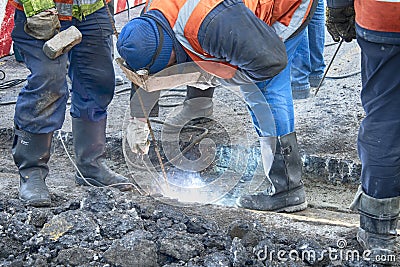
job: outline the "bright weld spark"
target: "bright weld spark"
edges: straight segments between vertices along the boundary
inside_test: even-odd
[[[202,203],[209,201],[209,197],[200,192],[200,190],[195,190],[203,187],[207,185],[203,180],[200,173],[196,172],[172,171],[168,176],[168,184],[170,185],[165,185],[165,183],[159,183],[162,187],[163,192],[164,196],[171,198],[176,199],[182,202],[186,202],[193,203],[193,202]],[[164,180],[161,174],[158,179]]]

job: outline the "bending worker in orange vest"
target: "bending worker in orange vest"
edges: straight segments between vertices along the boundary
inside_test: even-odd
[[[192,61],[201,65],[205,62],[222,62],[222,66],[230,66],[231,73],[224,73],[224,68],[209,69],[208,72],[217,75],[221,83],[241,85],[241,90],[251,113],[254,125],[259,136],[265,174],[271,185],[260,189],[254,193],[241,196],[237,205],[248,209],[283,211],[291,212],[304,209],[307,207],[304,188],[301,178],[302,165],[294,129],[294,116],[290,82],[290,66],[287,65],[300,41],[300,34],[314,8],[313,1],[284,1],[199,0],[154,0],[148,1],[144,13],[139,17],[132,20],[122,29],[117,44],[119,54],[133,70],[147,69],[152,75],[171,65]],[[139,111],[131,113],[139,133],[146,125],[139,118],[144,116]],[[205,103],[194,98],[185,100],[184,106],[188,104],[201,108]],[[146,144],[147,136],[141,140],[131,140],[147,151]],[[274,127],[264,114],[271,109],[275,123]],[[141,96],[150,99],[159,95],[146,94],[142,89]],[[257,93],[250,89],[249,83],[256,83]]]
[[[387,263],[395,261],[397,226],[400,209],[400,144],[399,140],[400,132],[400,77],[399,73],[400,59],[400,2],[391,0],[357,0],[353,1],[345,0],[328,0],[327,28],[334,40],[338,41],[342,38],[348,41],[356,38],[361,49],[361,66],[362,82],[361,101],[366,114],[361,124],[358,136],[358,150],[362,165],[361,184],[353,202],[351,208],[360,213],[360,226],[357,236],[359,243],[367,250],[371,252],[370,257],[372,261]]]

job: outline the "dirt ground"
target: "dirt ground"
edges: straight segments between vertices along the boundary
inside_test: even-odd
[[[359,217],[348,209],[359,182],[360,164],[357,156],[356,143],[358,127],[364,115],[359,98],[361,83],[359,74],[339,79],[335,78],[360,70],[359,46],[354,42],[343,44],[323,86],[317,96],[295,101],[296,129],[304,165],[304,182],[306,186],[308,209],[294,214],[281,214],[269,212],[258,212],[237,208],[234,201],[238,194],[255,186],[263,177],[259,161],[260,155],[255,132],[243,101],[237,88],[223,88],[215,92],[213,121],[204,121],[200,126],[208,130],[201,147],[197,145],[186,154],[187,159],[198,160],[200,150],[214,153],[209,165],[197,172],[184,172],[170,164],[165,167],[172,187],[161,190],[153,185],[164,181],[152,146],[149,158],[143,160],[131,156],[124,140],[124,129],[129,102],[128,80],[116,87],[116,94],[109,108],[107,132],[107,157],[110,167],[140,185],[140,191],[122,193],[114,189],[102,189],[77,186],[74,181],[74,167],[68,155],[73,158],[70,118],[68,113],[62,130],[54,135],[49,177],[46,181],[51,192],[52,204],[49,208],[25,207],[18,198],[18,173],[12,159],[11,152],[14,105],[3,103],[15,101],[22,84],[0,91],[0,173],[0,266],[371,266],[355,238]],[[0,69],[7,75],[3,81],[25,78],[29,71],[12,56],[0,58]],[[180,108],[167,105],[182,102],[183,96],[166,96],[172,94],[185,95],[182,91],[162,92],[160,119],[164,119]],[[185,146],[192,142],[203,130],[189,130],[180,136],[178,145]],[[329,45],[333,42],[326,34],[325,62],[329,62],[337,45]],[[171,144],[161,142],[161,124],[153,124],[157,140],[165,157],[165,147]],[[116,15],[117,30],[128,21],[127,12]],[[175,183],[188,183],[177,191]],[[129,12],[131,18],[139,13],[136,9]],[[119,67],[115,65],[116,74],[123,75]],[[192,168],[200,167],[190,162]],[[398,259],[393,265],[400,266]],[[169,197],[161,196],[162,192]]]

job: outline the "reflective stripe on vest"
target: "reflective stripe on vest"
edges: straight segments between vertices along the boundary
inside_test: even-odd
[[[58,12],[60,16],[65,17],[72,17],[73,5],[72,3],[62,3],[56,2],[56,7]]]
[[[273,22],[271,26],[272,26],[276,33],[280,36],[283,41],[286,41],[301,25],[307,16],[311,8],[312,4],[312,0],[304,0],[306,1],[301,1],[300,5],[296,8],[294,12],[289,10],[284,14],[273,14],[274,18],[277,15],[283,18]],[[287,23],[287,19],[291,17],[288,24]],[[313,0],[316,1],[318,0]]]
[[[199,0],[188,0],[182,7],[179,12],[175,25],[173,26],[173,30],[177,39],[186,49],[190,51],[198,57],[204,60],[211,60],[216,61],[223,62],[224,60],[211,57],[211,56],[204,52],[202,53],[196,52],[203,50],[200,45],[198,41],[197,34],[202,22],[207,14],[217,5],[222,2],[222,0],[206,1],[210,3],[209,10],[201,9],[203,11],[196,12],[195,9],[198,8]],[[188,24],[191,27],[187,27]]]

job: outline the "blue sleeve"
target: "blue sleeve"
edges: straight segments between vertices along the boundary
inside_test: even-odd
[[[331,8],[342,8],[355,5],[354,4],[354,0],[327,0],[327,6]]]
[[[274,76],[284,69],[287,63],[287,58],[285,45],[271,27],[258,18],[239,0],[225,0],[210,12],[204,20],[199,30],[198,39],[201,46],[207,53],[230,64],[238,67],[235,84],[240,84],[240,80],[244,83],[248,83],[249,79],[254,82],[263,81]]]

